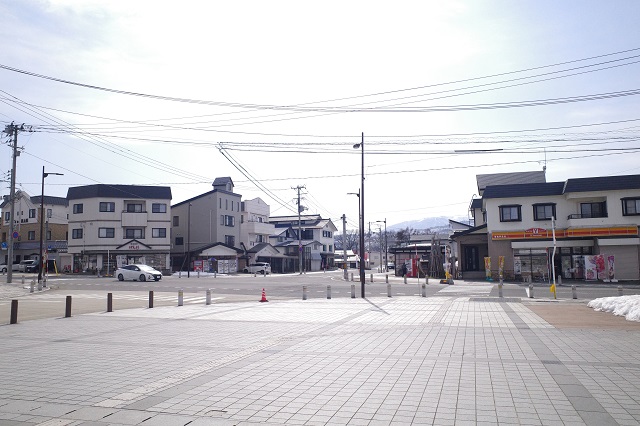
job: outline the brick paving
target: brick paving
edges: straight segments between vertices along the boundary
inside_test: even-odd
[[[256,424],[333,425],[478,425],[630,425],[640,423],[640,325],[586,308],[583,301],[542,301],[511,297],[504,299],[490,296],[496,288],[484,283],[445,286],[433,297],[406,296],[389,298],[276,301],[161,307],[80,315],[65,319],[35,320],[0,327],[0,425],[191,425],[252,425]]]

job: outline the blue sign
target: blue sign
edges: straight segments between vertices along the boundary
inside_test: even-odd
[[[13,235],[13,239],[15,239],[19,238],[19,233],[16,231],[14,231],[12,235]]]

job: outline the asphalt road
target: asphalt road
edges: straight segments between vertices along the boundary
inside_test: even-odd
[[[324,273],[292,274],[253,275],[245,274],[208,276],[195,274],[163,277],[160,282],[120,282],[112,277],[78,276],[63,275],[49,278],[47,290],[17,297],[19,302],[18,321],[48,318],[64,318],[67,296],[72,296],[72,315],[107,311],[107,294],[112,293],[113,309],[144,308],[149,307],[149,291],[154,291],[154,306],[176,306],[178,302],[178,291],[183,289],[183,304],[205,303],[207,289],[211,289],[212,304],[228,302],[259,301],[264,288],[267,300],[303,299],[303,286],[307,286],[307,299],[327,298],[328,292],[327,286],[331,286],[331,298],[350,298],[353,284],[356,298],[361,298],[361,282],[344,281],[342,270]],[[595,284],[575,283],[578,299],[583,302],[600,297],[618,296],[618,284]],[[388,277],[393,297],[420,296],[423,279],[408,278],[405,285],[403,279],[390,273]],[[387,297],[386,274],[374,274],[374,283],[369,272],[366,276],[365,297]],[[442,285],[433,278],[425,289],[427,298],[443,291],[442,296],[455,296],[455,290],[470,284],[458,280],[454,286]],[[503,297],[527,297],[527,284],[504,283]],[[547,284],[537,282],[534,287],[534,298],[539,299],[554,299]],[[0,300],[0,324],[9,324],[11,300]],[[573,299],[571,283],[557,287],[557,299]],[[622,285],[624,295],[640,294],[640,287],[636,283]],[[497,282],[487,296],[498,297],[499,293]],[[14,275],[14,285],[21,285],[21,275]],[[33,277],[27,275],[24,282],[26,288]],[[359,279],[355,270],[355,280]]]

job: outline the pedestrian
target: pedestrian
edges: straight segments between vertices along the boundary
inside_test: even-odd
[[[406,263],[403,263],[402,268],[402,277],[405,277],[407,273],[408,272]]]

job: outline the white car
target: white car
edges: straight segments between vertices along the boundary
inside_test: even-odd
[[[245,273],[253,273],[270,274],[271,272],[271,268],[269,263],[263,262],[257,262],[259,263],[250,264],[243,269],[244,274]]]
[[[149,280],[158,281],[162,279],[162,273],[149,266],[141,264],[134,264],[132,265],[126,265],[121,267],[116,270],[115,275],[119,281],[130,280],[139,281],[143,282]]]
[[[1,265],[0,266],[0,272],[2,273],[6,273],[8,270],[7,264],[3,264]],[[12,271],[19,271],[19,263],[13,263],[12,266]]]

